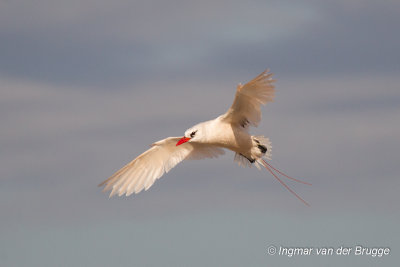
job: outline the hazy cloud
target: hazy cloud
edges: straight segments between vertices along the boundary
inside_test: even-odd
[[[280,72],[302,73],[395,72],[399,70],[397,48],[400,44],[400,39],[397,30],[399,5],[393,1],[377,4],[373,1],[329,1],[324,3],[308,1],[294,3],[284,1],[256,2],[240,2],[220,1],[193,3],[178,1],[174,3],[154,1],[68,1],[58,1],[15,2],[3,3],[0,18],[1,52],[0,72],[4,75],[42,81],[62,82],[66,84],[92,84],[109,87],[116,84],[128,84],[134,81],[151,78],[150,73],[173,79],[179,74],[191,75],[245,71],[251,73],[269,66]]]
[[[400,129],[398,124],[400,100],[399,56],[400,38],[398,32],[400,5],[397,1],[224,1],[75,1],[3,1],[0,5],[0,147],[0,208],[2,216],[0,251],[1,262],[27,265],[53,266],[58,261],[64,264],[79,262],[96,265],[111,263],[129,265],[133,262],[144,265],[154,258],[150,263],[176,266],[178,254],[187,261],[200,254],[207,260],[218,252],[233,259],[216,258],[214,266],[245,261],[262,265],[273,260],[265,257],[266,242],[289,243],[333,246],[356,241],[371,246],[391,246],[393,253],[388,261],[382,258],[381,264],[397,262],[398,239],[394,234],[398,220],[399,184],[398,158]],[[148,191],[132,197],[108,199],[96,185],[143,151],[153,142],[168,136],[178,136],[195,123],[213,118],[226,111],[233,99],[236,84],[249,80],[269,66],[278,80],[276,101],[263,108],[263,122],[253,133],[269,135],[273,144],[273,164],[289,174],[314,183],[311,187],[291,183],[294,189],[312,204],[311,210],[304,207],[266,172],[238,167],[233,162],[233,152],[218,159],[182,163],[161,179]],[[334,259],[341,265],[365,264],[367,259]],[[307,266],[315,263],[314,259],[300,259]],[[277,265],[287,264],[276,257]]]

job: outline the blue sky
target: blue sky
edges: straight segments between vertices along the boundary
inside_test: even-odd
[[[400,181],[398,168],[400,85],[400,36],[398,32],[400,5],[397,1],[200,1],[5,1],[0,7],[0,115],[2,127],[0,138],[1,214],[0,265],[13,266],[107,266],[111,264],[139,266],[242,266],[289,265],[295,263],[313,265],[391,266],[399,260],[398,211]],[[135,196],[109,199],[96,185],[102,181],[153,143],[168,136],[181,136],[191,125],[221,115],[231,105],[237,83],[249,80],[269,67],[277,80],[275,102],[263,107],[263,123],[251,132],[270,136],[273,146],[273,165],[293,176],[312,182],[312,187],[289,183],[312,207],[307,209],[266,172],[241,168],[233,163],[233,152],[215,160],[191,161],[182,163],[154,184],[150,190]],[[378,259],[369,257],[298,257],[289,259],[265,254],[269,244],[292,246],[381,246],[393,249],[390,256]]]

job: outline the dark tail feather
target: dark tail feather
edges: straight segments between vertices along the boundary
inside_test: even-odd
[[[269,164],[263,159],[262,158],[260,162],[277,180],[290,192],[306,205],[309,206],[310,206],[307,202],[298,195],[287,185],[273,172],[269,166]],[[278,172],[280,173],[279,170]]]

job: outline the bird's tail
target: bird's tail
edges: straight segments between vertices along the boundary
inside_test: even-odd
[[[262,136],[252,136],[253,146],[251,153],[253,158],[258,159],[264,157],[268,159],[271,159],[272,155],[272,145],[270,139],[266,137]]]
[[[279,170],[275,168],[265,160],[263,158],[259,158],[255,163],[258,163],[265,167],[284,187],[296,197],[306,205],[309,206],[311,206],[295,192],[284,182],[280,179],[274,171],[287,178],[302,184],[311,185],[310,183],[291,177],[285,174]],[[259,168],[258,164],[254,164],[258,167]]]

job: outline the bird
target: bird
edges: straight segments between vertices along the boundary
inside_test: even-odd
[[[272,146],[269,138],[259,135],[250,135],[250,127],[257,127],[261,120],[261,106],[273,101],[275,94],[275,84],[276,80],[272,78],[273,74],[267,69],[243,86],[240,82],[237,86],[233,103],[226,113],[219,116],[215,119],[199,123],[186,130],[183,137],[169,137],[152,144],[150,148],[127,164],[98,186],[104,186],[103,192],[111,191],[109,197],[136,194],[143,190],[147,190],[162,176],[184,160],[195,160],[207,158],[215,158],[224,154],[226,149],[235,152],[234,160],[240,166],[249,167],[253,165],[260,169],[264,166],[285,188],[306,205],[310,206],[307,202],[293,191],[290,187],[279,178],[277,174],[280,174],[287,178],[307,185],[311,184],[287,175],[271,165],[267,160],[271,160],[272,153]]]

